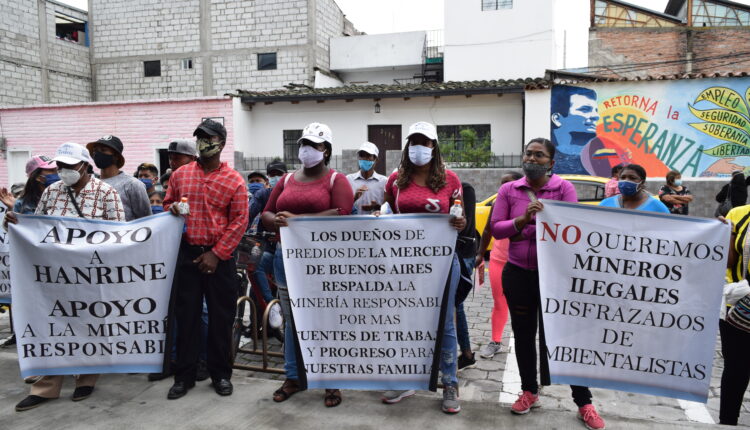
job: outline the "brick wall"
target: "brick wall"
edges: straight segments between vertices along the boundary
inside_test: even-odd
[[[330,58],[329,53],[330,39],[333,37],[341,37],[344,33],[345,22],[343,14],[334,0],[316,0],[316,54],[316,66],[329,71],[330,65]]]
[[[199,97],[203,95],[202,79],[202,58],[193,58],[193,68],[186,70],[181,69],[181,59],[161,59],[161,76],[155,77],[144,77],[144,65],[142,60],[132,60],[112,63],[96,64],[97,86],[97,99],[107,101],[164,98],[178,98]]]
[[[17,149],[30,149],[33,154],[44,154],[52,156],[61,143],[71,141],[84,144],[107,134],[117,135],[124,142],[126,163],[123,170],[130,173],[142,162],[158,163],[157,148],[166,148],[170,139],[182,137],[188,139],[203,117],[223,117],[228,134],[227,144],[222,153],[222,160],[233,164],[234,154],[232,104],[230,99],[211,98],[177,101],[161,101],[130,103],[92,103],[77,105],[51,106],[0,109],[0,119],[9,150]],[[8,170],[7,159],[0,157],[0,186],[8,185]]]
[[[211,0],[211,30],[212,50],[222,50],[252,48],[266,48],[273,52],[273,48],[294,45],[301,45],[307,43],[307,0],[294,0],[281,2],[272,0],[258,0],[250,2],[243,0]]]
[[[234,92],[238,89],[251,89],[259,91],[279,89],[292,82],[313,85],[308,76],[308,51],[305,47],[274,50],[276,51],[278,68],[274,70],[257,70],[257,53],[218,56],[213,58],[213,66],[214,90],[217,95]]]
[[[656,65],[632,71],[618,71],[616,75],[631,78],[639,76],[685,73],[689,71],[706,73],[723,72],[750,72],[750,62],[740,62],[733,64],[725,64],[736,61],[734,54],[745,51],[750,42],[750,27],[740,28],[688,28],[684,27],[672,28],[606,28],[596,27],[589,31],[589,67],[598,66],[683,60],[687,59],[688,45],[692,44],[693,59],[707,57],[724,56],[728,58],[707,61],[693,62],[692,70],[688,70],[688,65],[684,62],[665,65]],[[606,71],[596,72],[602,75],[615,75]]]

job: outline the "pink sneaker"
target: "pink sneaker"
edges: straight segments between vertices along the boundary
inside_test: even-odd
[[[538,394],[534,394],[529,391],[523,391],[519,396],[515,403],[511,407],[511,412],[520,415],[529,413],[531,408],[536,408],[540,407]]]
[[[579,412],[578,417],[584,421],[586,427],[591,430],[601,430],[605,429],[605,424],[604,420],[600,417],[595,408],[592,404],[589,404],[579,408]]]

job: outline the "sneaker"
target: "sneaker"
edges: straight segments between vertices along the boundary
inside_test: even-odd
[[[454,414],[460,412],[461,408],[458,396],[458,389],[456,385],[446,385],[443,389],[442,411],[449,414]]]
[[[531,408],[536,408],[540,407],[538,394],[534,394],[529,391],[523,391],[519,396],[515,403],[511,407],[511,412],[521,415],[526,414],[530,412]]]
[[[416,394],[415,390],[397,391],[390,390],[392,391],[386,391],[383,395],[381,399],[383,403],[390,404],[394,404],[399,402],[404,399],[412,396]]]
[[[269,326],[274,329],[278,329],[282,326],[283,322],[283,318],[281,314],[281,309],[279,303],[275,303],[275,304],[271,306],[268,317],[269,321]]]
[[[483,358],[490,359],[496,354],[501,352],[502,347],[500,342],[491,341],[480,350],[479,355]]]
[[[584,423],[586,427],[590,430],[601,430],[605,429],[605,424],[604,420],[600,417],[595,408],[593,404],[589,404],[579,408],[578,416]]]
[[[467,368],[471,368],[476,366],[475,354],[473,352],[471,356],[472,357],[467,358],[464,354],[460,354],[457,363],[457,370],[459,371]]]

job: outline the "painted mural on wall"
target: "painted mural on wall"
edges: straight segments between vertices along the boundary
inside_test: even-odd
[[[707,79],[593,84],[583,86],[553,86],[551,93],[551,137],[557,149],[553,171],[557,173],[583,174],[609,177],[612,167],[621,163],[633,163],[643,165],[651,177],[663,176],[670,170],[676,170],[686,177],[729,176],[733,170],[744,170],[746,176],[750,171],[750,78]]]

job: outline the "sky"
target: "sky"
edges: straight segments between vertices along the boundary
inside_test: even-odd
[[[374,1],[352,0],[335,0],[349,20],[353,22],[356,28],[369,34],[441,29],[443,28],[443,0],[378,0]],[[669,0],[625,0],[629,3],[659,11],[663,11]],[[87,10],[87,0],[57,0],[81,9]],[[734,0],[739,3],[750,4],[750,0]]]

